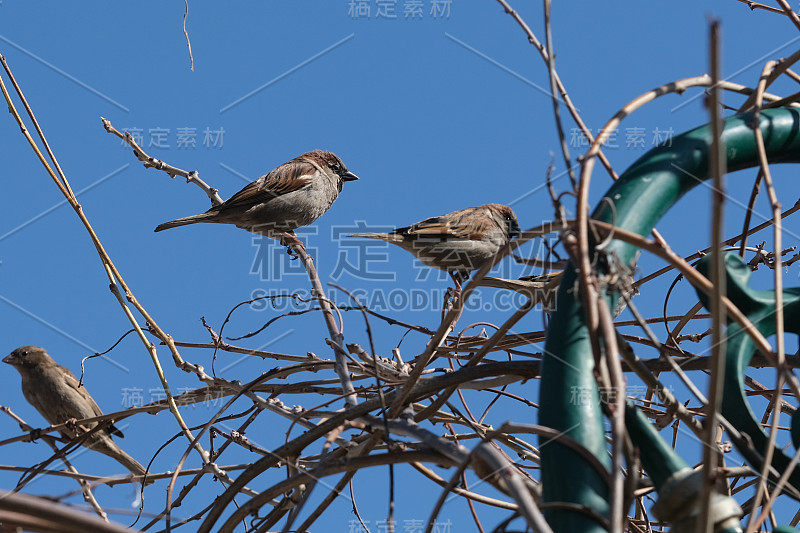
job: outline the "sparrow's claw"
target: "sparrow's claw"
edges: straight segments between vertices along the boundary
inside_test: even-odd
[[[443,303],[442,308],[442,320],[446,316],[448,312],[452,309],[455,301],[460,296],[461,292],[460,287],[456,288],[448,287],[444,295]]]
[[[77,421],[78,419],[73,417],[68,419],[64,422],[67,428],[71,430],[76,431],[78,428]]]
[[[444,295],[442,306],[442,312],[443,318],[446,313],[447,313],[448,309],[450,306],[450,302],[452,298],[452,289],[448,287]]]
[[[453,307],[455,300],[461,297],[462,291],[462,275],[458,271],[449,273],[454,283],[454,287],[448,287],[445,293],[442,310],[442,319]]]
[[[462,290],[462,274],[457,271],[455,272],[451,272],[450,275],[454,283],[454,288],[453,290],[455,295],[460,295]]]
[[[303,246],[302,242],[293,232],[287,231],[280,233],[281,237],[280,241],[282,245],[286,246],[295,245]]]
[[[302,241],[292,232],[281,232],[280,244],[287,247],[287,254],[289,254],[292,260],[299,258],[295,250],[296,247],[300,247],[304,249],[304,245]]]

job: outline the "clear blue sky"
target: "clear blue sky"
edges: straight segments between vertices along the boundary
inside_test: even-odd
[[[27,96],[91,222],[133,291],[165,330],[181,341],[208,342],[201,316],[217,329],[231,307],[256,295],[308,291],[307,279],[279,248],[232,226],[198,225],[155,234],[158,223],[207,210],[209,201],[198,189],[141,165],[101,126],[100,117],[140,135],[148,153],[184,169],[195,169],[226,198],[261,174],[309,149],[334,150],[361,180],[347,184],[335,206],[303,235],[316,259],[323,282],[336,281],[377,307],[414,289],[425,305],[386,311],[403,320],[435,328],[438,302],[449,282],[415,265],[412,257],[399,249],[361,248],[338,237],[364,226],[394,227],[487,201],[512,204],[524,228],[552,219],[552,208],[543,185],[549,163],[563,176],[545,65],[517,25],[495,1],[438,0],[440,11],[432,12],[434,1],[394,1],[306,0],[295,2],[191,2],[187,26],[194,56],[193,73],[181,27],[184,2],[82,3],[0,0],[0,47]],[[553,26],[558,72],[587,124],[596,131],[630,99],[663,83],[707,72],[707,21],[709,14],[722,19],[725,77],[754,87],[765,59],[787,56],[800,46],[800,34],[785,18],[731,2],[680,2],[554,3]],[[81,358],[111,346],[128,328],[85,231],[40,166],[8,114],[0,122],[5,209],[0,213],[0,307],[5,353],[24,343],[44,346],[62,364],[79,373]],[[663,98],[625,121],[607,154],[620,173],[666,132],[679,133],[708,121],[701,90]],[[131,336],[110,354],[115,362],[90,361],[85,383],[105,412],[120,410],[137,390],[146,402],[158,396],[160,383],[142,345]],[[288,353],[331,357],[322,320],[317,316],[281,319],[262,334],[239,344]],[[701,188],[680,204],[658,226],[683,255],[707,246],[709,193]],[[146,464],[164,437],[177,431],[173,419],[166,413],[128,418],[123,447]],[[400,468],[397,521],[426,520],[439,492],[436,486]],[[386,469],[374,469],[355,478],[359,507],[372,528],[386,516]],[[37,427],[45,421],[22,399],[15,370],[3,367],[0,400]],[[246,380],[277,365],[222,353],[215,368],[224,378]],[[287,422],[266,413],[247,436],[262,447],[273,448],[283,442]],[[753,172],[731,178],[728,235],[738,231]],[[225,332],[232,336],[245,334],[277,314],[273,309],[239,310]],[[489,290],[480,302],[490,310],[466,314],[460,326],[483,320],[499,323],[512,312]],[[343,497],[327,514],[326,530],[345,532],[351,525],[350,503]],[[405,331],[372,321],[380,355],[388,356]],[[447,504],[439,516],[462,530],[474,527],[462,500]],[[507,419],[534,423],[535,412],[510,402],[492,413],[495,425]],[[76,459],[77,466],[93,473],[118,472],[116,464],[91,451]],[[541,4],[517,1],[512,3],[544,42]],[[44,444],[14,446],[24,461],[5,453],[3,463],[27,464],[48,456]],[[175,516],[189,516],[222,489],[209,481]],[[159,350],[175,391],[199,386],[195,378],[171,367],[167,350]],[[100,501],[112,508],[130,507],[130,489],[98,489]],[[353,312],[345,316],[346,341],[367,344],[361,317]],[[791,168],[775,172],[786,207],[798,196]],[[186,443],[179,440],[155,460],[155,471],[172,470]],[[684,313],[695,302],[692,288],[682,285],[670,305],[670,313]],[[400,346],[406,360],[421,352],[426,338],[411,333]],[[163,483],[147,489],[147,513],[163,509]],[[660,314],[664,286],[654,286],[655,296],[639,303],[647,314]],[[563,107],[561,112],[573,157],[583,151]],[[600,169],[593,180],[592,198],[599,198],[611,181]],[[209,352],[184,349],[184,358],[211,367]],[[532,270],[506,262],[497,274],[515,278]],[[531,314],[515,331],[541,330],[541,314]],[[207,407],[187,408],[187,418],[195,423],[209,418]],[[797,245],[797,223],[787,221],[784,246]],[[3,416],[0,431],[4,437],[18,434],[17,424]],[[0,487],[11,488],[18,475],[0,473]],[[770,216],[763,194],[754,221]],[[700,458],[700,445],[685,448],[689,463]],[[516,389],[536,401],[537,383]],[[31,492],[52,492],[46,480],[30,485]],[[780,83],[772,92],[793,93],[797,87]],[[645,257],[641,271],[648,272],[659,263]],[[490,528],[504,515],[487,510]],[[796,269],[787,272],[786,285],[797,285]],[[297,403],[310,408],[315,399],[302,396]],[[565,191],[569,182],[561,177],[555,187]],[[724,96],[734,108],[742,98]]]

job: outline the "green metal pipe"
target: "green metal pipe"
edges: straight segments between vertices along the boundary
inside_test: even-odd
[[[594,361],[582,310],[573,290],[576,273],[571,265],[566,271],[557,295],[555,311],[550,322],[542,366],[539,423],[563,432],[583,445],[605,465],[609,464],[598,391],[593,377]],[[643,235],[648,235],[658,221],[684,194],[709,177],[710,128],[706,125],[673,138],[671,145],[654,148],[632,165],[609,190],[593,214],[594,218]],[[593,467],[578,454],[554,441],[542,439],[540,443],[542,460],[543,503],[566,502],[588,507],[607,518],[609,512],[608,487]],[[761,112],[758,125],[764,136],[768,157],[771,162],[800,162],[800,113],[793,109],[772,109]],[[726,118],[722,139],[726,147],[727,169],[733,171],[756,166],[758,162],[755,139],[750,124],[754,115],[746,114]],[[602,532],[605,528],[587,515],[570,510],[554,508],[546,511],[546,518],[556,532]],[[637,251],[635,246],[614,240],[605,250],[615,254],[623,264],[631,263]],[[613,211],[606,203],[614,204]]]
[[[754,468],[761,470],[768,443],[768,436],[763,430],[747,399],[745,387],[745,374],[756,348],[755,344],[742,328],[728,317],[729,323],[726,335],[727,341],[724,389],[721,407],[722,413],[733,426],[750,437],[753,447],[736,448]],[[751,268],[737,254],[729,253],[724,256],[726,275],[726,292],[728,297],[747,317],[761,334],[767,337],[776,334],[775,309],[775,292],[767,290],[752,290],[748,285],[751,274]],[[785,331],[800,335],[800,288],[788,288],[783,291],[783,304]],[[791,458],[784,453],[780,447],[774,446],[772,464],[779,476],[788,468]],[[703,258],[698,262],[697,270],[707,277],[711,274],[708,258]],[[788,481],[800,491],[800,470],[795,469]],[[698,296],[708,309],[710,304],[704,292],[698,290]],[[800,419],[796,414],[792,420],[792,427],[796,426],[795,419]],[[777,476],[772,475],[771,479],[777,482]],[[797,446],[797,439],[793,434],[793,441]]]
[[[690,467],[659,434],[655,427],[640,410],[630,400],[626,404],[625,419],[626,427],[633,443],[639,448],[642,466],[653,482],[657,491],[677,472]]]

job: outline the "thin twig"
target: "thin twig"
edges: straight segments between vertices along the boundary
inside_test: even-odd
[[[781,267],[782,253],[776,253],[774,259],[775,331],[776,359],[777,380],[774,409],[772,413],[772,421],[770,433],[764,454],[764,465],[762,471],[762,479],[768,479],[769,469],[774,451],[781,409],[781,399],[784,382],[787,370],[785,363],[785,350],[782,269]],[[782,250],[782,235],[781,206],[775,191],[767,158],[763,135],[759,123],[759,115],[762,103],[761,97],[757,95],[755,104],[756,110],[752,125],[757,146],[761,173],[764,177],[765,186],[769,196],[773,218],[773,234],[775,250]],[[757,89],[759,94],[763,91],[768,74],[775,66],[774,62],[767,62],[763,70],[761,79]],[[766,488],[764,483],[759,483],[753,505],[753,511],[759,507]],[[757,513],[753,512],[749,516],[747,532],[756,531],[754,520]],[[800,26],[797,16],[792,12],[792,19]],[[779,0],[784,9],[788,9],[788,4]],[[769,511],[769,505],[762,515]]]
[[[573,190],[576,189],[577,184],[574,170],[572,164],[569,150],[561,121],[559,106],[560,104],[557,95],[557,89],[555,65],[555,56],[552,38],[552,31],[550,21],[550,16],[551,0],[544,0],[544,11],[545,29],[547,49],[547,62],[550,84],[550,89],[554,115],[555,120],[565,166],[567,170]]]
[[[170,405],[170,411],[188,440],[194,440],[178,411],[155,349],[147,339],[127,304],[128,301],[138,311],[159,337],[166,341],[169,347],[171,337],[161,330],[155,321],[137,300],[103,246],[71,189],[68,181],[53,153],[47,149],[58,175],[49,165],[25,126],[11,99],[2,78],[0,76],[0,86],[10,111],[19,125],[24,136],[49,175],[76,213],[87,231],[98,253],[107,275],[110,289],[118,301],[123,311],[150,355]],[[36,126],[37,131],[43,144],[48,146],[45,136],[13,75],[4,57],[0,54],[0,61],[25,108],[29,117]],[[176,361],[183,362],[176,348],[172,344],[170,348]],[[203,459],[207,461],[207,454],[198,443],[196,449]],[[121,294],[119,288],[125,293],[125,300]]]
[[[190,62],[190,70],[194,72],[194,61],[192,51],[191,43],[186,27],[186,21],[188,16],[189,10],[189,5],[188,0],[185,0],[185,11],[183,17],[183,33],[185,37],[187,44]]]
[[[325,297],[325,293],[312,259],[307,254],[304,246],[298,242],[290,245],[305,267],[312,285],[312,295],[316,296],[330,336],[330,343],[334,350],[336,363],[335,370],[341,382],[347,405],[352,406],[357,404],[357,397],[347,367],[347,361],[348,355],[344,348],[344,336],[336,322],[333,314],[330,301]],[[341,324],[341,315],[339,315],[340,320]]]

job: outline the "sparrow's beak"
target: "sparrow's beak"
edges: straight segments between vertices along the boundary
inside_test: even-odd
[[[517,223],[513,222],[512,222],[509,229],[509,238],[515,238],[519,236],[521,232],[521,229]]]
[[[360,179],[356,175],[349,171],[348,171],[341,175],[342,180],[345,181],[351,181]]]
[[[9,355],[2,359],[2,362],[9,364],[13,364],[12,360],[13,362],[12,354],[9,354]]]

